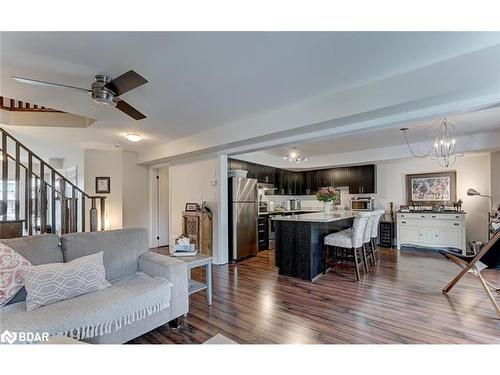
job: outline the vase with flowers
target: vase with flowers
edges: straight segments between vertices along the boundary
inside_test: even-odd
[[[332,206],[340,203],[340,191],[332,187],[326,187],[322,188],[317,192],[316,197],[318,201],[323,202],[324,206],[324,214],[331,214]]]

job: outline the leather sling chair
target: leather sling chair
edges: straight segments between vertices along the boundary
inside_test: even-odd
[[[439,251],[441,254],[462,268],[462,269],[449,283],[442,291],[445,294],[449,292],[468,271],[470,273],[479,280],[495,309],[498,316],[500,317],[500,308],[498,305],[492,292],[500,293],[500,287],[493,285],[484,279],[480,272],[487,267],[480,260],[491,250],[499,251],[499,246],[495,246],[495,244],[500,243],[500,230],[481,248],[477,254],[468,256],[444,250]]]

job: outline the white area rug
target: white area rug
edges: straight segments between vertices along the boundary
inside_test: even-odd
[[[214,336],[203,343],[203,344],[214,345],[237,345],[238,343],[228,338],[223,335],[218,333]]]

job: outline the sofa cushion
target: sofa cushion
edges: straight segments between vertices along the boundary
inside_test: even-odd
[[[147,231],[145,229],[133,228],[131,229],[113,230],[107,231],[84,233],[74,233],[61,236],[61,243],[65,262],[84,256],[100,252],[104,252],[104,264],[107,280],[114,281],[135,274],[138,268],[138,257],[142,254],[148,251]]]
[[[87,339],[112,333],[126,326],[146,318],[170,307],[171,285],[169,281],[158,278],[153,278],[143,273],[138,273],[122,280],[105,289],[66,300],[30,311],[26,311],[26,302],[21,302],[3,307],[1,311],[0,330],[8,329],[12,332],[32,332],[41,334],[46,331],[51,335],[64,334],[79,340]]]
[[[27,268],[31,266],[31,263],[10,247],[0,242],[0,307],[5,305],[23,288],[24,282],[23,275]]]
[[[27,292],[26,305],[28,311],[63,300],[110,287],[111,285],[105,278],[105,272],[103,264],[103,252],[79,258],[67,263],[53,263],[30,267],[25,271],[24,278],[25,287]]]
[[[2,239],[2,242],[13,249],[29,261],[33,265],[38,265],[50,263],[58,263],[63,262],[63,255],[62,250],[59,244],[59,236],[55,234],[46,234],[40,235],[8,239]],[[26,300],[26,291],[24,287],[9,301],[9,304]]]

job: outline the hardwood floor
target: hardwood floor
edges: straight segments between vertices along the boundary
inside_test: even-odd
[[[441,289],[460,269],[435,253],[398,252],[392,249],[382,249],[380,263],[360,283],[356,283],[351,269],[328,273],[313,283],[280,276],[274,266],[274,251],[260,252],[258,256],[234,265],[214,266],[213,277],[213,306],[207,306],[205,292],[196,293],[190,297],[190,311],[181,328],[173,330],[166,325],[135,339],[130,343],[202,343],[219,332],[241,344],[290,344],[294,343],[315,344],[325,343],[338,344],[392,344],[399,343],[422,344],[449,344],[500,343],[500,322],[479,283],[469,274],[446,296],[441,293]],[[487,269],[484,273],[492,283],[500,284],[500,271]],[[203,280],[202,270],[195,270],[192,278]]]

